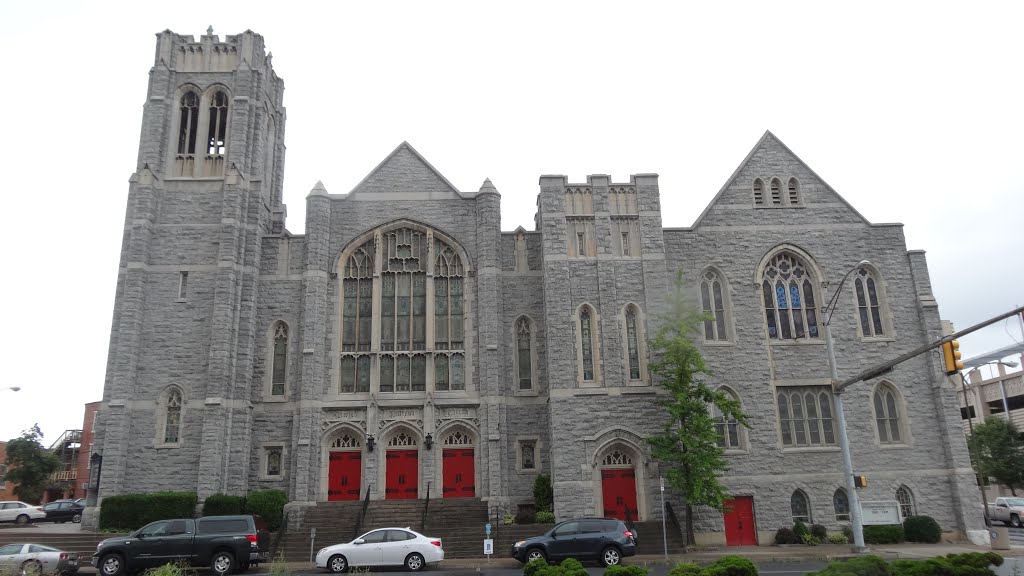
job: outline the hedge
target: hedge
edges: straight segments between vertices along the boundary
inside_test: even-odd
[[[721,557],[713,563],[705,568],[702,574],[705,576],[758,576],[759,573],[757,567],[748,559],[744,557],[733,555],[727,555]]]
[[[873,525],[863,526],[863,530],[864,542],[868,544],[893,544],[905,542],[904,530],[902,525],[896,525]]]
[[[250,492],[245,499],[244,512],[250,514],[261,516],[265,520],[270,531],[277,531],[281,526],[283,518],[283,509],[288,500],[286,493],[281,490],[272,489]]]
[[[821,571],[811,573],[807,576],[988,576],[995,576],[991,566],[1001,566],[1004,558],[993,552],[970,552],[920,560],[910,560],[906,559],[896,560],[889,564],[877,556],[867,556],[833,562]]]
[[[910,542],[931,543],[937,543],[941,541],[942,531],[937,522],[931,516],[911,516],[906,518],[903,525],[906,541]]]
[[[225,515],[237,515],[244,514],[246,497],[240,496],[234,496],[223,494],[215,494],[206,498],[203,504],[202,516]]]
[[[99,526],[101,530],[133,531],[153,521],[171,518],[192,518],[195,514],[198,498],[195,492],[161,492],[146,494],[130,494],[105,497],[101,503]]]

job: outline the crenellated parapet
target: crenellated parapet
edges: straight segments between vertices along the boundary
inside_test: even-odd
[[[270,72],[271,55],[266,53],[263,37],[251,31],[247,31],[236,35],[227,35],[222,42],[219,36],[214,34],[212,27],[197,42],[192,35],[182,35],[166,30],[158,34],[155,64],[159,66],[165,66],[177,72],[225,72],[232,71],[244,65],[254,69],[264,68],[263,72]]]

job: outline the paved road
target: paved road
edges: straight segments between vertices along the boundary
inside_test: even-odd
[[[823,561],[802,562],[766,563],[758,564],[759,574],[769,576],[794,576],[801,575],[818,570],[827,564]],[[426,571],[425,575],[437,574],[447,576],[522,576],[522,568],[496,567],[489,569],[485,563],[478,569],[447,569],[443,567]],[[663,565],[654,565],[649,567],[649,576],[665,576],[671,567]],[[299,571],[293,572],[293,576],[324,576],[328,572],[322,571]],[[591,576],[601,576],[604,572],[604,568],[589,565],[585,567]],[[393,570],[380,570],[364,573],[370,575],[404,573],[400,568]]]

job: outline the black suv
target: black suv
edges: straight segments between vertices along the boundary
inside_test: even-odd
[[[264,521],[258,516],[240,515],[236,516],[209,516],[196,519],[175,519],[153,522],[126,536],[107,539],[99,543],[91,561],[103,576],[121,576],[127,572],[134,572],[170,563],[183,563],[193,566],[208,566],[216,576],[223,576],[246,569],[252,565],[269,560],[269,535]]]
[[[580,560],[597,560],[604,566],[620,564],[621,558],[636,555],[636,541],[633,533],[628,529],[623,521],[610,518],[581,518],[561,522],[543,535],[530,538],[514,543],[512,550],[512,557],[523,563],[538,559],[549,561],[556,561],[566,558],[574,558]]]

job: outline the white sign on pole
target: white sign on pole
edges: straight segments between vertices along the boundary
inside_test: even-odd
[[[896,501],[860,501],[861,513],[863,525],[893,525],[902,524],[903,520],[899,503]]]
[[[484,539],[484,554],[488,556],[493,555],[493,539]]]

